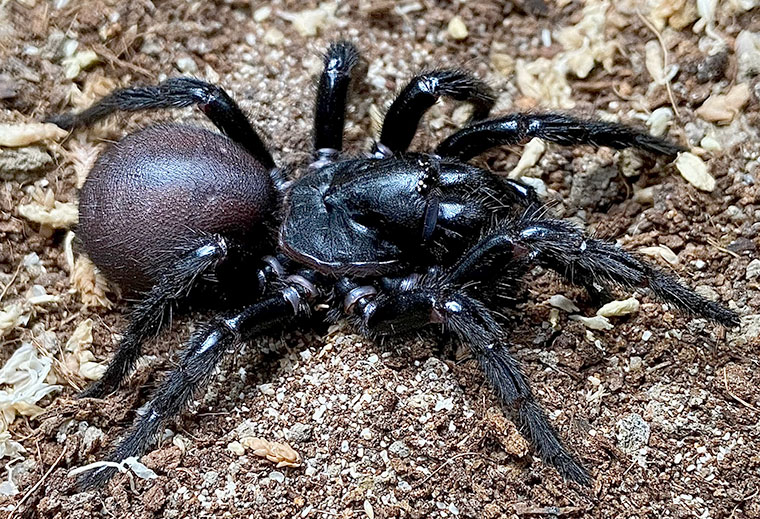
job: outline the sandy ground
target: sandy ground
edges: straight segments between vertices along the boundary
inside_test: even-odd
[[[205,121],[193,110],[121,118],[57,144],[49,140],[22,147],[0,148],[0,301],[3,362],[28,342],[42,359],[51,359],[59,389],[38,401],[42,414],[17,418],[0,437],[3,464],[0,509],[6,517],[84,518],[95,517],[378,517],[760,517],[759,397],[760,267],[758,92],[760,9],[742,11],[737,2],[722,2],[709,21],[690,0],[651,2],[637,13],[633,3],[621,2],[614,8],[600,1],[341,2],[304,15],[316,2],[56,1],[26,0],[0,3],[0,123],[32,123],[52,113],[86,105],[112,88],[188,74],[222,84],[250,114],[279,161],[296,163],[308,158],[315,78],[329,40],[351,38],[363,52],[363,73],[353,87],[346,136],[348,149],[356,153],[369,147],[379,114],[413,73],[429,67],[466,67],[499,91],[497,112],[557,108],[655,126],[671,120],[667,134],[702,156],[715,186],[702,191],[679,175],[675,165],[633,153],[552,146],[523,174],[541,179],[556,212],[631,250],[655,247],[651,260],[742,315],[742,328],[735,332],[679,314],[643,295],[637,314],[612,318],[612,330],[595,331],[546,304],[551,295],[567,295],[587,317],[597,310],[583,292],[538,269],[531,274],[525,301],[514,310],[513,348],[557,428],[594,475],[590,490],[566,483],[532,454],[498,405],[473,360],[427,337],[412,337],[376,344],[356,336],[342,323],[327,330],[270,336],[229,356],[208,388],[166,432],[160,446],[141,459],[158,478],[118,477],[106,489],[78,494],[67,471],[100,459],[131,422],[161,373],[170,367],[199,315],[176,318],[172,330],[147,346],[148,360],[124,388],[100,402],[73,399],[87,372],[108,360],[126,320],[129,303],[86,277],[74,282],[67,238],[78,185],[101,145],[155,119]],[[448,101],[431,109],[413,146],[425,149],[453,131],[467,114]],[[298,468],[280,468],[243,447],[250,436],[289,443],[303,460]],[[521,149],[491,152],[478,163],[501,174],[513,170]],[[85,320],[91,319],[93,340],[68,341]],[[21,207],[43,208],[36,218]],[[673,120],[661,109],[675,106]]]

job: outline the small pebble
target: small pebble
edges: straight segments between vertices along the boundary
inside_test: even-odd
[[[282,32],[275,28],[270,28],[265,34],[263,38],[264,42],[269,45],[278,45],[283,42],[285,37]]]
[[[636,454],[642,447],[646,447],[649,441],[651,430],[649,425],[638,413],[631,413],[617,422],[617,426],[618,430],[617,434],[618,444],[621,450],[629,454]]]
[[[448,33],[451,38],[455,40],[462,40],[468,37],[468,30],[462,18],[458,16],[454,16],[449,22],[448,27]]]
[[[748,265],[746,269],[746,279],[750,280],[755,278],[760,277],[760,259],[753,259]]]
[[[177,59],[176,64],[179,70],[183,73],[188,74],[192,74],[198,71],[197,63],[189,56],[185,56]]]
[[[558,295],[551,296],[547,302],[552,306],[556,308],[560,309],[568,313],[577,312],[580,310],[573,302],[563,295],[557,294]]]
[[[285,475],[281,472],[277,471],[273,471],[268,474],[269,479],[270,479],[279,483],[283,483],[285,480]]]
[[[227,449],[234,454],[238,456],[242,456],[245,454],[245,450],[243,446],[238,442],[236,441],[232,441],[234,442],[230,442],[227,446]]]
[[[264,6],[255,10],[253,14],[253,18],[255,22],[259,23],[265,20],[270,17],[272,11],[271,6]]]
[[[394,442],[389,446],[388,451],[393,454],[400,458],[406,458],[410,456],[411,452],[407,445],[402,441],[399,440]]]

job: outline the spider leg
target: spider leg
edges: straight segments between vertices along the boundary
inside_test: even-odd
[[[533,137],[538,137],[548,141],[568,146],[587,144],[595,146],[605,146],[618,149],[632,147],[641,149],[657,154],[672,156],[686,149],[681,146],[664,139],[653,136],[646,132],[623,124],[594,120],[580,119],[567,115],[555,113],[532,114],[528,113],[518,113],[477,123],[462,129],[450,136],[437,146],[436,153],[441,156],[466,161],[494,147],[519,144]]]
[[[50,117],[46,120],[68,130],[90,125],[118,111],[135,111],[166,108],[178,108],[197,105],[218,129],[242,146],[268,169],[275,168],[275,162],[260,137],[236,102],[220,87],[192,78],[180,77],[168,79],[158,85],[120,89],[111,93],[92,106],[79,113],[66,113]]]
[[[393,102],[385,116],[379,141],[374,146],[372,153],[377,157],[381,158],[406,151],[414,136],[422,116],[442,95],[456,100],[470,102],[474,107],[472,121],[486,118],[495,102],[495,98],[490,88],[483,82],[466,72],[458,70],[445,69],[428,72],[415,77],[406,85]]]
[[[187,296],[198,277],[212,269],[227,257],[227,242],[219,235],[210,235],[201,238],[195,243],[188,247],[188,252],[181,256],[164,274],[132,311],[129,324],[126,329],[117,351],[111,360],[102,378],[91,385],[80,394],[80,398],[98,398],[118,388],[122,381],[133,369],[141,354],[142,344],[159,332],[166,323],[165,313],[171,304]]]
[[[352,43],[345,41],[331,43],[324,57],[324,68],[319,81],[316,103],[313,135],[315,155],[317,162],[321,160],[331,161],[342,149],[346,101],[352,70],[357,64],[360,58],[358,51]]]
[[[648,289],[657,299],[670,304],[689,314],[703,317],[726,326],[739,326],[739,317],[735,312],[703,297],[683,285],[673,277],[612,243],[591,238],[571,224],[560,220],[528,218],[504,224],[485,236],[474,249],[477,255],[495,258],[501,256],[502,260],[523,262],[527,265],[538,264],[557,272],[573,283],[587,286],[595,284],[607,289],[617,287],[640,290]],[[464,259],[454,271],[467,272],[468,266],[465,262],[476,263],[474,259]]]
[[[470,348],[503,405],[509,409],[513,409],[540,457],[556,468],[563,477],[584,485],[590,484],[591,479],[588,473],[564,446],[540,405],[536,401],[527,380],[518,363],[509,353],[505,343],[505,333],[486,307],[468,294],[446,274],[432,273],[422,278],[401,280],[394,291],[380,292],[373,287],[362,287],[346,279],[339,281],[335,291],[344,297],[344,304],[350,320],[362,333],[370,337],[394,334],[419,328],[431,323],[441,323]]]
[[[181,412],[200,388],[205,385],[215,368],[226,352],[241,341],[247,341],[273,328],[282,327],[309,313],[307,301],[315,296],[312,283],[300,276],[292,276],[281,288],[269,297],[247,307],[241,311],[217,318],[203,326],[190,338],[176,369],[171,371],[154,393],[145,410],[116,448],[108,457],[109,461],[120,462],[129,457],[141,455],[164,428],[165,424]],[[112,467],[104,467],[86,472],[77,482],[82,489],[100,486],[109,480],[118,470]]]

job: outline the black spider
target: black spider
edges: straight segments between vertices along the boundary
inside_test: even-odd
[[[277,164],[241,110],[222,89],[195,79],[175,77],[156,86],[119,89],[81,113],[56,116],[51,120],[66,129],[89,125],[115,112],[197,105],[226,136],[189,126],[156,125],[130,135],[101,154],[81,192],[79,236],[86,252],[106,275],[130,292],[144,292],[104,377],[81,394],[97,398],[115,390],[134,367],[144,341],[160,332],[173,303],[184,301],[191,292],[224,309],[222,314],[200,327],[190,339],[178,365],[158,387],[144,412],[108,459],[118,461],[143,454],[168,421],[177,415],[207,380],[224,353],[262,333],[303,321],[318,302],[329,304],[331,319],[343,314],[363,334],[374,337],[411,331],[435,322],[469,346],[503,405],[511,409],[538,453],[567,479],[589,485],[590,475],[563,446],[508,347],[508,331],[496,316],[518,292],[523,274],[538,264],[603,297],[616,287],[648,291],[657,298],[684,311],[729,326],[738,325],[738,315],[684,287],[672,277],[613,244],[591,238],[567,222],[548,217],[532,188],[468,164],[467,160],[495,146],[518,144],[533,136],[564,145],[631,147],[672,157],[683,148],[627,126],[552,113],[519,113],[486,120],[495,99],[487,86],[466,72],[441,69],[417,76],[401,91],[386,114],[380,138],[367,157],[345,157],[341,154],[345,105],[351,72],[360,57],[352,43],[340,42],[330,45],[318,88],[314,128],[314,161],[290,179]],[[442,95],[473,104],[473,123],[442,141],[432,154],[407,152],[421,117]],[[86,487],[103,483],[116,472],[111,467],[88,472],[80,482]]]

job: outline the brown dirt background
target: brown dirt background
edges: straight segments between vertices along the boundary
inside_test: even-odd
[[[43,402],[47,412],[38,418],[16,420],[10,431],[27,449],[27,461],[17,475],[18,495],[0,498],[1,514],[44,518],[148,517],[469,517],[760,517],[760,384],[757,333],[760,293],[758,278],[747,279],[747,266],[760,247],[758,81],[750,79],[752,98],[708,164],[718,186],[709,194],[694,189],[668,164],[646,160],[639,177],[612,176],[602,189],[576,184],[591,164],[617,166],[621,153],[551,147],[539,164],[547,186],[565,200],[555,211],[581,220],[598,235],[620,240],[628,250],[665,243],[679,255],[673,269],[689,284],[735,307],[744,317],[743,330],[734,333],[671,311],[645,297],[638,315],[614,319],[615,329],[592,334],[561,312],[559,331],[550,328],[548,297],[566,294],[589,316],[595,311],[582,291],[559,284],[556,277],[539,271],[529,280],[529,303],[520,305],[512,342],[537,394],[567,442],[593,472],[593,489],[563,483],[554,470],[513,445],[518,440],[472,360],[442,353],[434,340],[415,338],[376,345],[337,325],[324,335],[295,332],[259,341],[280,352],[261,356],[248,347],[228,357],[205,393],[172,425],[165,441],[142,460],[160,476],[152,481],[119,477],[103,490],[77,494],[67,470],[99,459],[123,432],[193,327],[193,318],[177,318],[172,329],[146,348],[156,358],[138,372],[124,389],[102,401],[77,401],[72,386]],[[536,103],[516,89],[514,74],[498,74],[488,58],[494,50],[529,61],[555,55],[562,47],[541,44],[541,32],[580,21],[581,2],[548,2],[547,16],[533,15],[535,2],[419,2],[420,10],[401,15],[390,1],[340,1],[334,19],[315,37],[302,36],[279,13],[317,7],[315,2],[272,1],[273,15],[258,23],[252,17],[261,2],[220,2],[72,0],[61,9],[39,0],[0,5],[0,73],[16,92],[0,99],[0,122],[31,122],[66,108],[71,85],[54,53],[58,30],[101,55],[101,62],[72,80],[81,87],[105,76],[120,86],[153,82],[178,73],[177,59],[191,58],[197,76],[218,79],[249,113],[281,163],[307,159],[315,79],[327,42],[342,37],[354,40],[362,52],[371,79],[355,81],[345,138],[350,151],[367,150],[372,134],[371,105],[382,110],[408,77],[427,67],[466,67],[495,86],[503,110],[532,109]],[[85,308],[71,288],[63,252],[63,232],[48,233],[18,215],[16,207],[30,198],[29,186],[48,185],[60,201],[76,200],[75,173],[64,153],[50,152],[56,162],[22,178],[3,178],[0,194],[0,268],[6,303],[22,296],[35,283],[62,298],[5,337],[0,354],[3,362],[19,344],[49,334],[62,345],[82,319],[93,318],[96,359],[108,360],[130,304],[120,299],[112,310]],[[648,110],[670,104],[664,87],[653,88],[644,64],[644,46],[654,35],[635,14],[620,14],[627,23],[615,36],[622,44],[610,73],[598,65],[586,79],[569,78],[577,113],[600,109],[626,117],[637,96]],[[705,126],[693,113],[712,92],[726,92],[737,74],[732,42],[741,29],[760,30],[759,9],[732,16],[719,7],[716,28],[728,44],[727,67],[700,84],[694,71],[708,58],[691,26],[665,35],[670,59],[682,68],[671,85],[681,115],[668,134],[683,143]],[[280,468],[249,453],[241,457],[227,449],[229,443],[250,435],[289,442],[305,460],[301,468]],[[414,146],[430,146],[455,129],[454,103],[445,103],[432,110]],[[623,451],[633,414],[639,415],[651,430],[641,452],[631,455]],[[146,123],[146,116],[122,117],[92,140],[121,135]],[[498,171],[510,170],[519,155],[503,150],[489,154],[481,163]],[[48,274],[35,278],[19,264],[29,252],[37,252]],[[632,185],[656,186],[653,204],[639,204],[631,199]],[[470,30],[466,40],[454,41],[445,30],[456,13]],[[209,126],[192,109],[159,116]],[[86,430],[102,430],[103,439],[85,443]]]

